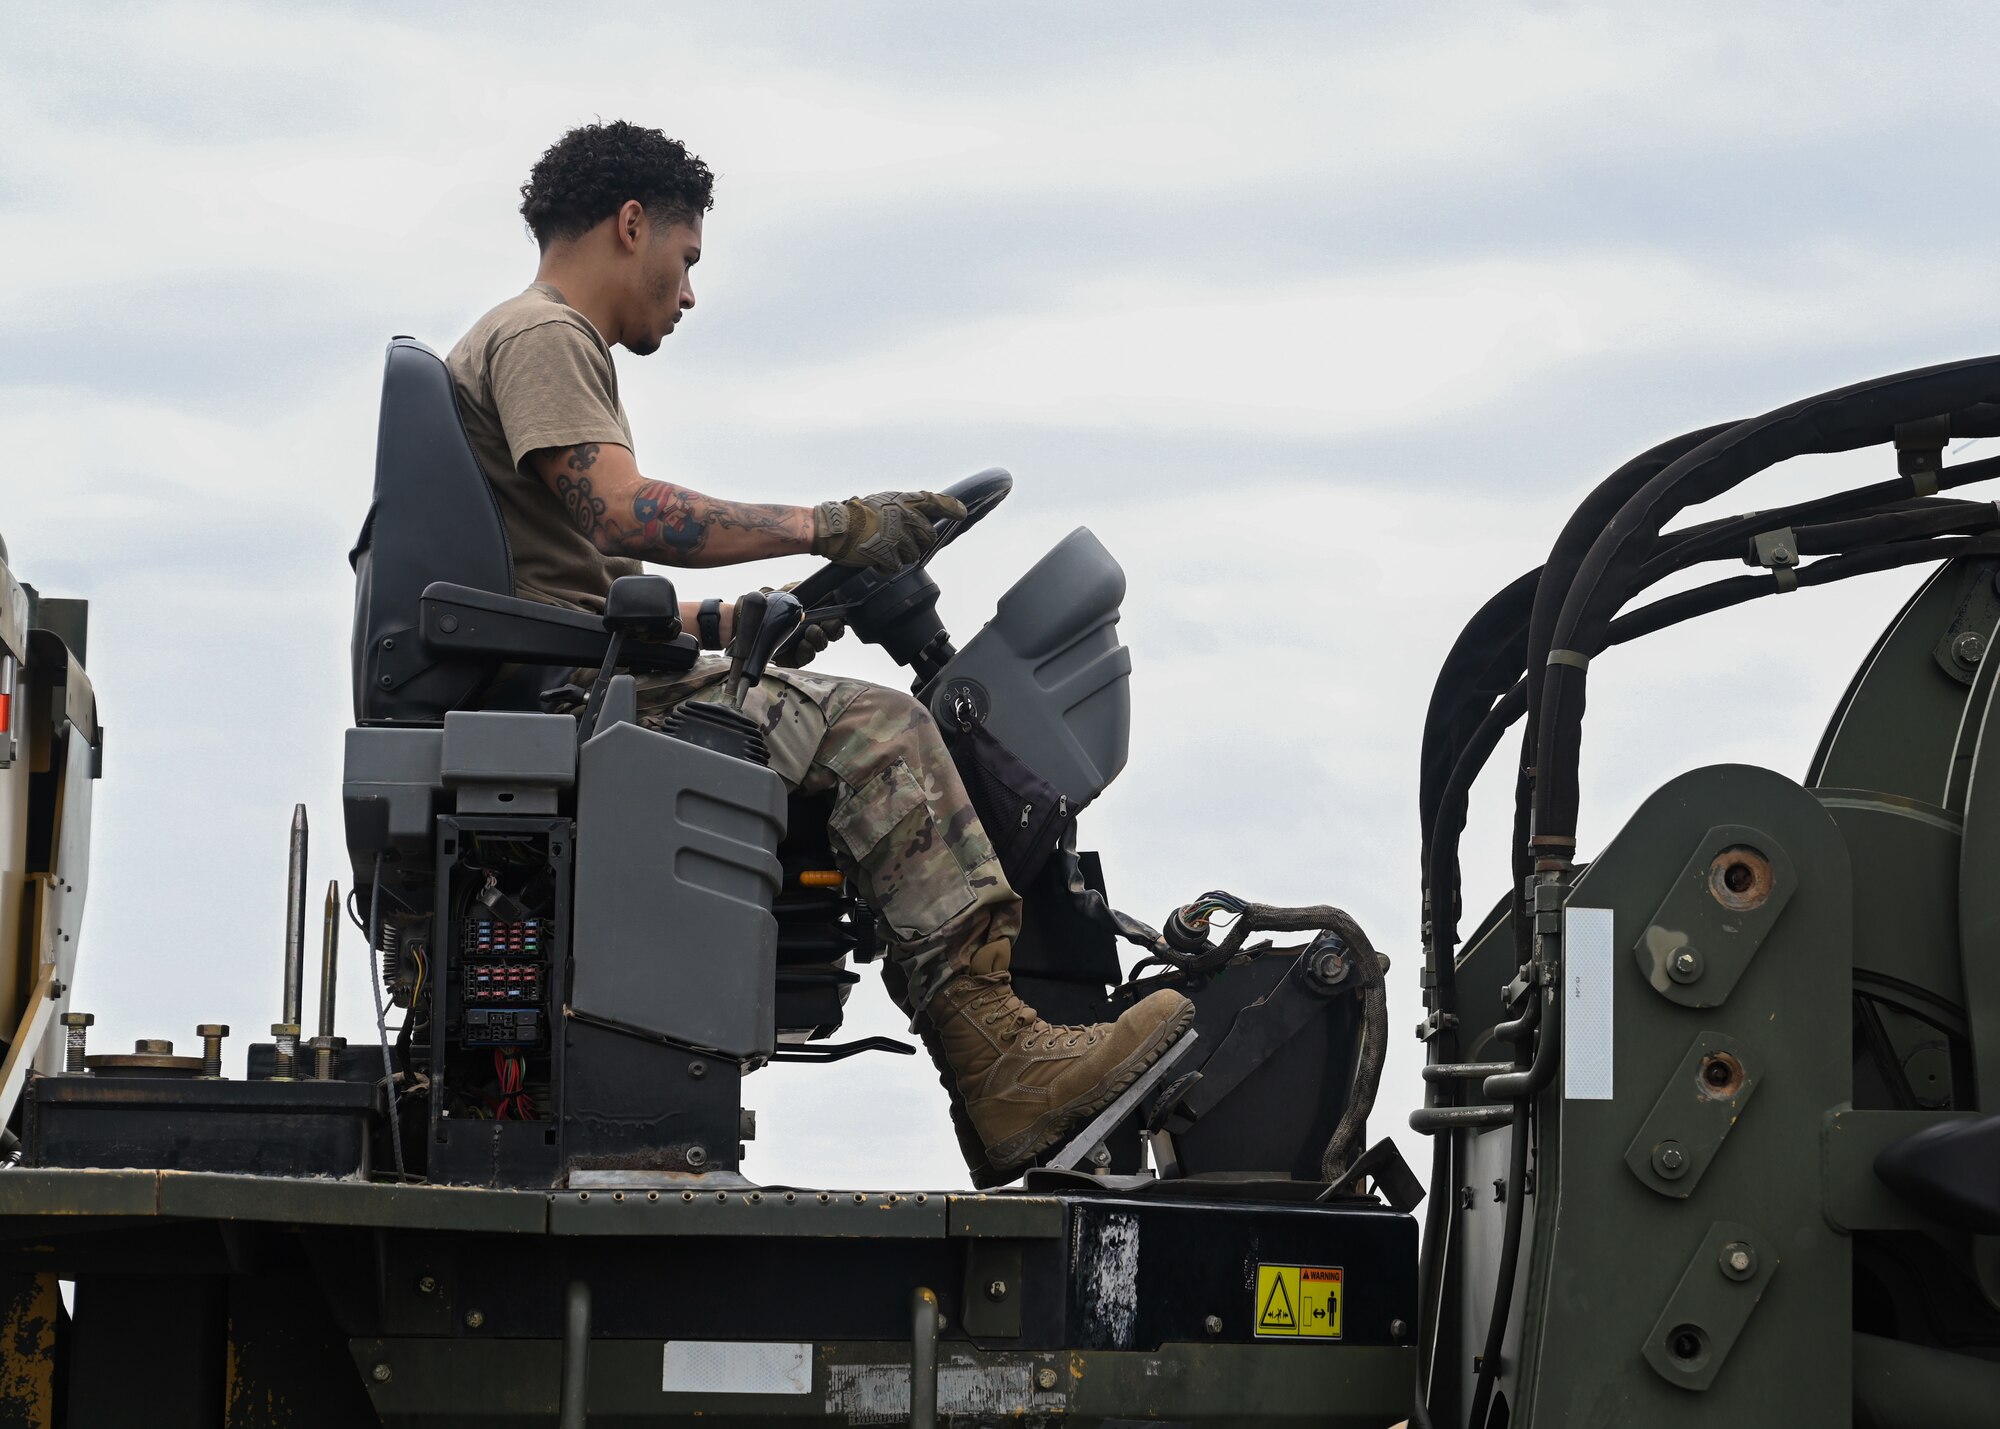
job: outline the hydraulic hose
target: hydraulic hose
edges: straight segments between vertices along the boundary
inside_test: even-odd
[[[1679,511],[1725,492],[1775,463],[1800,455],[1850,450],[1895,439],[1899,428],[1947,414],[1944,432],[1954,436],[1985,434],[1994,424],[1992,402],[2000,393],[2000,358],[1987,357],[1895,375],[1823,394],[1738,424],[1675,460],[1626,501],[1598,534],[1564,598],[1549,649],[1573,652],[1569,661],[1545,667],[1540,700],[1531,692],[1536,779],[1526,812],[1535,851],[1562,860],[1574,850],[1579,795],[1577,773],[1589,656],[1601,649],[1606,628],[1667,521]],[[1922,486],[1914,472],[1906,478],[1910,497],[1941,486],[1935,478]]]
[[[1799,522],[1794,532],[1805,554],[1880,541],[1868,549],[1847,550],[1795,570],[1797,586],[1815,585],[1906,565],[2000,552],[2000,538],[1962,535],[1966,531],[1992,531],[2000,516],[1991,504],[1912,500],[1907,478],[1717,522],[1659,538],[1662,549],[1643,570],[1637,589],[1686,566],[1718,557],[1752,534]],[[1427,904],[1433,935],[1427,942],[1434,1007],[1456,1007],[1452,950],[1456,942],[1457,850],[1471,785],[1527,702],[1525,677],[1493,703],[1461,746],[1450,776],[1428,810],[1425,855]],[[1707,613],[1785,589],[1776,576],[1743,576],[1680,592],[1618,617],[1607,628],[1606,645],[1618,644]],[[1448,1219],[1442,1200],[1450,1185],[1454,1138],[1440,1134],[1433,1147],[1432,1183],[1420,1277],[1420,1390],[1428,1389]],[[1558,1046],[1553,1028],[1538,1040],[1528,1068],[1491,1079],[1484,1090],[1496,1100],[1532,1095],[1554,1077]],[[1940,485],[1958,486],[2000,474],[2000,459],[1960,465],[1940,474]],[[1454,1100],[1451,1083],[1427,1087],[1428,1130],[1442,1131],[1447,1121],[1434,1113]],[[1806,525],[1802,518],[1855,512],[1868,512],[1859,519]],[[1496,1292],[1495,1311],[1503,1338],[1506,1305]],[[1518,1260],[1518,1234],[1502,1231]]]

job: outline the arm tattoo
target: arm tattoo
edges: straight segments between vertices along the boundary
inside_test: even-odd
[[[676,565],[693,566],[717,564],[776,552],[711,549],[712,538],[725,531],[811,539],[811,514],[794,507],[720,501],[667,482],[642,481],[627,498],[621,495],[607,496],[594,489],[589,471],[597,464],[601,446],[587,442],[568,449],[553,476],[554,490],[574,528],[602,551]],[[724,539],[722,547],[736,545]]]
[[[557,473],[556,491],[572,524],[584,536],[595,540],[607,511],[607,502],[593,493],[590,479],[584,474],[595,464],[599,450],[598,444],[590,443],[571,448],[565,464],[566,470],[577,474]]]
[[[634,493],[631,503],[633,523],[618,532],[620,547],[626,554],[674,564],[689,563],[709,545],[712,536],[729,529],[751,532],[787,533],[796,515],[794,507],[721,501],[666,482],[646,481]]]

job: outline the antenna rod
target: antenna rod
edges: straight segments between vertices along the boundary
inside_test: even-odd
[[[290,831],[282,1022],[296,1026],[301,1022],[302,1012],[303,946],[306,922],[306,902],[305,883],[308,848],[308,827],[306,806],[301,802],[295,808]]]
[[[319,1002],[318,1036],[330,1037],[334,1034],[335,1002],[339,932],[339,898],[337,881],[331,881],[328,886],[325,900]]]
[[[289,1081],[295,1078],[302,1011],[303,941],[305,934],[305,883],[308,843],[306,805],[296,804],[290,830],[282,1021],[273,1025],[274,1051],[273,1080]]]

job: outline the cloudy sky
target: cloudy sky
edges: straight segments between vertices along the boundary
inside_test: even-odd
[[[1391,1054],[1377,1125],[1397,1132],[1418,1095],[1416,743],[1437,660],[1480,600],[1540,557],[1569,506],[1606,470],[1662,437],[1884,372],[1987,351],[1999,289],[1986,170],[2000,105],[1980,66],[1950,62],[2000,39],[1987,7],[945,3],[397,6],[16,4],[0,20],[0,390],[0,526],[22,579],[93,603],[90,663],[110,737],[75,1006],[96,1012],[100,1047],[222,1020],[260,1035],[278,1014],[285,829],[294,800],[312,809],[315,883],[339,876],[339,746],[347,720],[348,549],[367,502],[382,344],[408,332],[441,349],[534,270],[515,190],[539,150],[571,124],[624,116],[684,138],[721,175],[692,317],[657,356],[620,367],[644,469],[720,495],[803,503],[1009,466],[1019,483],[1009,504],[937,564],[947,622],[964,639],[1015,575],[1071,527],[1088,524],[1126,564],[1136,726],[1131,766],[1086,820],[1119,903],[1151,922],[1202,889],[1350,907],[1394,960]],[[1663,776],[1727,757],[1799,773],[1849,670],[1917,577],[1905,572],[1762,604],[1625,649],[1593,671],[1583,841],[1594,848]],[[828,1185],[951,1184],[960,1176],[936,1087],[911,1061],[871,1058],[757,1075],[752,1175]],[[1879,454],[1770,475],[1738,507],[1888,473]],[[1480,904],[1505,886],[1498,787],[1479,802],[1467,882]],[[680,581],[684,594],[722,593],[802,573],[803,561]],[[849,1008],[852,1033],[898,1031],[886,998],[864,983]],[[342,1031],[367,1035],[366,985],[351,938]],[[893,679],[878,652],[841,647],[834,666]]]

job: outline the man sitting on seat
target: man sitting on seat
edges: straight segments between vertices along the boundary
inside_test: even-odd
[[[651,354],[694,304],[688,273],[701,254],[703,214],[712,206],[712,174],[702,161],[658,131],[617,122],[573,129],[543,154],[523,188],[522,212],[541,249],[535,283],[482,317],[447,357],[465,427],[504,513],[520,596],[578,609],[601,610],[612,581],[651,562],[680,567],[722,566],[803,552],[892,574],[915,561],[935,543],[934,518],[965,514],[955,499],[926,492],[891,492],[803,507],[723,501],[640,473],[610,347]],[[957,1092],[992,1170],[1010,1175],[1123,1090],[1187,1028],[1193,1006],[1176,992],[1157,991],[1109,1025],[1051,1026],[1013,994],[1008,969],[1021,911],[928,710],[908,695],[857,680],[773,668],[744,704],[764,731],[773,767],[793,789],[831,797],[830,833],[837,860],[879,918],[887,946],[886,980]],[[725,664],[706,658],[687,674],[641,679],[642,717],[656,727],[679,702],[719,697]],[[713,651],[731,636],[718,600],[685,605],[684,622]],[[801,661],[826,642],[818,631]]]

